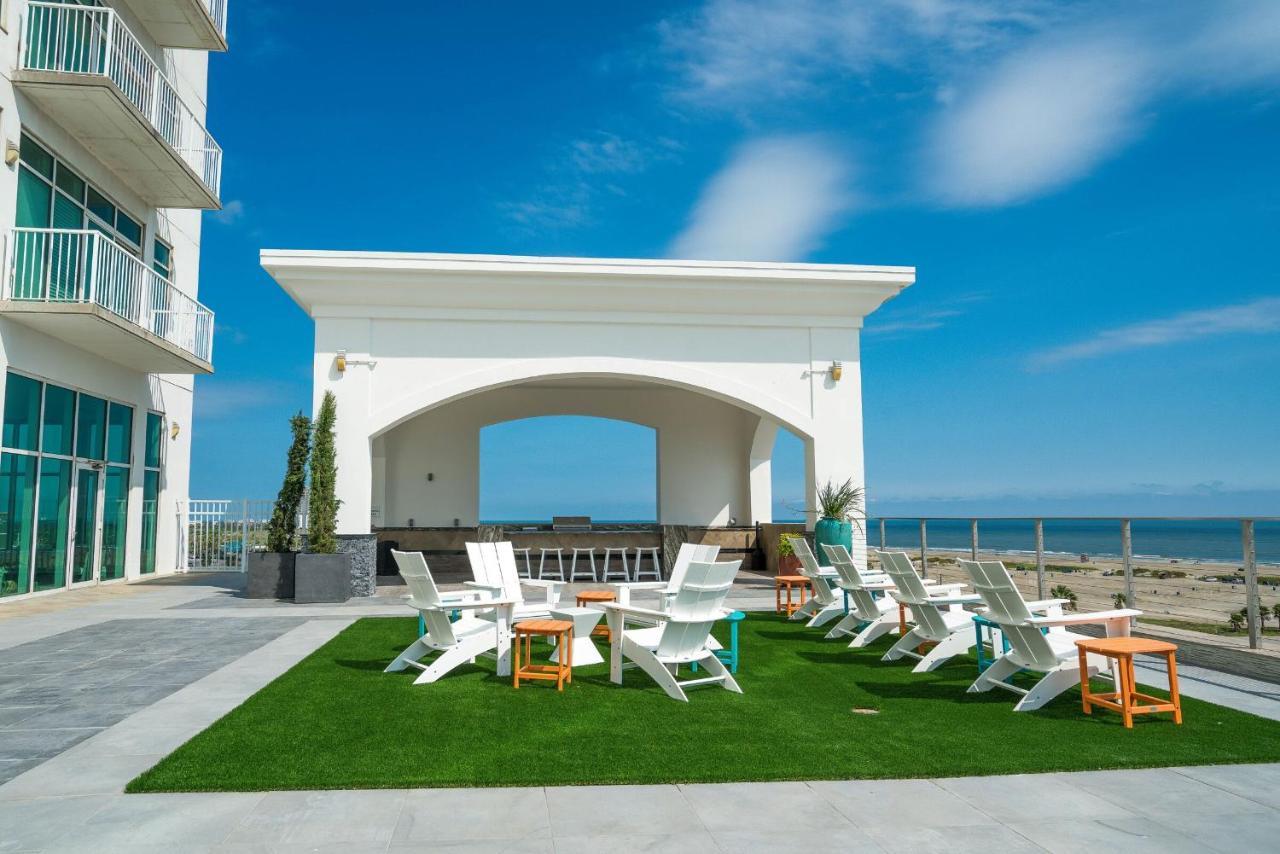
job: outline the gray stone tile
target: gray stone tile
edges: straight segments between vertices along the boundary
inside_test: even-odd
[[[474,790],[452,789],[413,790],[407,793],[392,841],[396,843],[433,843],[482,840],[537,838],[550,834],[550,823],[546,797],[541,788],[495,788]]]
[[[6,730],[0,738],[0,755],[7,759],[51,758],[71,746],[101,731],[101,728],[78,728],[72,729],[28,730]]]
[[[1197,854],[1205,849],[1203,844],[1167,827],[1156,820],[1146,818],[1087,820],[1073,819],[1008,825],[1014,831],[1055,854],[1075,854],[1075,852],[1115,850],[1127,854],[1181,854]]]
[[[662,852],[666,854],[704,854],[721,851],[712,835],[704,830],[696,830],[670,834],[616,833],[604,835],[570,836],[555,835],[554,840],[555,854],[629,854],[633,852]],[[807,851],[815,850],[806,846]]]
[[[859,827],[899,826],[956,826],[994,824],[995,820],[960,797],[927,780],[878,780],[874,781],[831,781],[815,782],[808,784],[815,792],[838,809],[843,815]]]
[[[556,837],[635,834],[670,834],[705,830],[704,825],[678,788],[671,786],[588,786],[584,787],[554,787],[545,790],[552,832]]]
[[[0,729],[16,726],[29,718],[57,709],[54,705],[33,705],[11,706],[0,706]]]
[[[25,799],[55,795],[119,794],[128,782],[163,758],[163,754],[108,756],[88,755],[82,756],[63,756],[44,762],[0,787],[0,800]]]
[[[1277,841],[1280,837],[1280,812],[1271,811],[1264,813],[1237,814],[1231,815],[1165,815],[1157,819],[1161,824],[1177,832],[1187,835],[1207,848],[1227,854],[1238,854],[1244,852],[1275,850]]]
[[[388,854],[392,852],[396,854],[455,854],[557,854],[557,849],[550,836],[500,840],[473,840],[436,843],[392,843],[387,849]]]
[[[308,845],[339,843],[380,843],[385,846],[391,839],[406,795],[400,790],[309,791],[267,793],[247,816],[234,827],[226,838],[225,842],[266,843],[289,843]]]
[[[49,798],[20,802],[0,802],[0,851],[19,851],[47,849],[81,828],[86,821],[107,804],[109,798],[104,796]]]
[[[938,785],[964,799],[974,806],[1001,822],[1023,822],[1047,819],[1079,817],[1089,819],[1133,817],[1132,813],[1065,781],[1058,775],[1024,775],[989,777],[950,778],[936,781]]]
[[[49,709],[39,714],[28,717],[5,728],[6,731],[94,728],[103,728],[111,725],[138,710],[138,706],[126,705],[102,705],[86,702],[75,702],[56,708]],[[0,754],[4,751],[2,739],[0,741]]]
[[[114,798],[85,822],[82,830],[86,836],[102,847],[156,844],[209,845],[223,842],[233,828],[250,813],[263,796],[259,793],[245,794],[222,793],[213,795],[199,794],[137,795]]]
[[[680,786],[681,791],[705,826],[713,833],[751,831],[771,833],[815,827],[838,828],[851,828],[852,824],[832,805],[803,783],[778,782],[774,783],[755,783],[703,784]]]
[[[1280,764],[1262,765],[1225,765],[1188,767],[1172,769],[1183,775],[1256,802],[1280,809]]]
[[[1268,807],[1167,769],[1152,769],[1073,773],[1056,775],[1072,785],[1125,809],[1134,814],[1147,816],[1207,814],[1221,815],[1265,811]]]
[[[868,832],[851,826],[785,831],[744,830],[736,831],[716,831],[712,836],[720,851],[730,854],[772,854],[785,851],[803,851],[807,854],[847,854],[852,851],[863,852],[878,852],[883,851]]]
[[[915,854],[921,851],[944,851],[948,854],[988,854],[994,850],[1006,854],[1019,854],[1023,852],[1040,852],[1045,850],[1005,825],[934,827],[908,827],[893,828],[886,826],[871,828],[866,831],[881,849],[890,853]]]

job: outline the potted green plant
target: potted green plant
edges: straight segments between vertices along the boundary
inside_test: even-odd
[[[800,566],[800,561],[794,550],[793,540],[799,537],[799,534],[784,533],[780,536],[777,549],[778,565],[777,575],[792,575],[798,573]]]
[[[336,496],[336,452],[334,430],[336,419],[336,399],[331,391],[326,391],[316,419],[310,462],[310,489],[308,509],[308,531],[306,551],[298,555],[296,561],[294,601],[300,603],[325,603],[346,601],[351,595],[351,556],[337,552],[336,517],[340,503]]]
[[[814,529],[815,552],[821,565],[828,564],[822,545],[843,545],[852,551],[854,526],[861,530],[859,518],[862,514],[863,490],[853,485],[852,478],[839,485],[830,480],[818,489],[817,498],[819,517]]]
[[[295,592],[295,573],[297,520],[306,486],[306,468],[310,452],[311,420],[301,412],[290,419],[292,441],[288,452],[285,476],[266,529],[267,551],[253,551],[246,554],[247,582],[247,598],[293,599]]]

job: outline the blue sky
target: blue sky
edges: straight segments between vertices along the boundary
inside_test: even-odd
[[[868,321],[863,350],[868,491],[874,512],[900,513],[1276,513],[1280,503],[1280,289],[1275,258],[1280,212],[1280,6],[1272,0],[1174,4],[958,0],[714,0],[704,3],[378,4],[355,16],[339,4],[235,2],[228,54],[211,57],[210,127],[225,150],[224,211],[206,216],[200,297],[217,312],[216,376],[198,380],[193,497],[271,497],[279,486],[289,413],[310,404],[311,323],[257,266],[259,247],[767,259],[917,265],[919,282]],[[597,516],[640,517],[652,513],[652,439],[633,426],[577,420],[492,427],[484,440],[482,515],[561,512],[563,501],[591,502]],[[590,439],[618,470],[547,465],[543,505],[502,505],[497,475],[530,459],[563,460]],[[775,493],[780,505],[801,502],[799,444],[785,437],[776,452]]]

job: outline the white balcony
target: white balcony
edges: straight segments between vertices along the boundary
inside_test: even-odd
[[[210,310],[185,294],[107,236],[95,231],[17,228],[11,232],[0,299],[0,314],[137,371],[152,373],[212,373],[211,357],[214,316]]]
[[[30,2],[23,23],[19,65],[13,76],[14,85],[75,137],[104,164],[123,179],[148,202],[158,207],[218,209],[222,151],[150,56],[112,9],[58,3]]]
[[[133,14],[157,44],[164,47],[218,51],[227,51],[226,28],[227,0],[120,0]]]

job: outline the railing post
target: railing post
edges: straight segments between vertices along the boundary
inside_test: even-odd
[[[249,517],[249,501],[247,498],[243,500],[243,507],[241,525],[240,571],[244,573],[247,569],[248,535]]]
[[[886,530],[886,521],[882,517],[879,521],[879,534],[880,548],[883,552],[887,547]]]
[[[978,519],[971,519],[971,559],[976,562],[978,560],[979,540],[979,524]]]
[[[928,577],[927,529],[927,524],[925,519],[920,519],[919,522],[921,565],[921,569],[922,577]]]
[[[1044,527],[1043,519],[1036,519],[1034,524],[1035,534],[1036,567],[1037,579],[1037,598],[1043,600],[1047,598],[1045,584]]]
[[[1246,519],[1241,521],[1245,581],[1246,605],[1249,645],[1250,649],[1259,649],[1260,642],[1259,604],[1254,520]]]
[[[1132,548],[1131,521],[1124,518],[1121,522],[1121,537],[1123,580],[1125,601],[1124,608],[1136,608],[1136,600],[1134,589],[1132,559]]]

